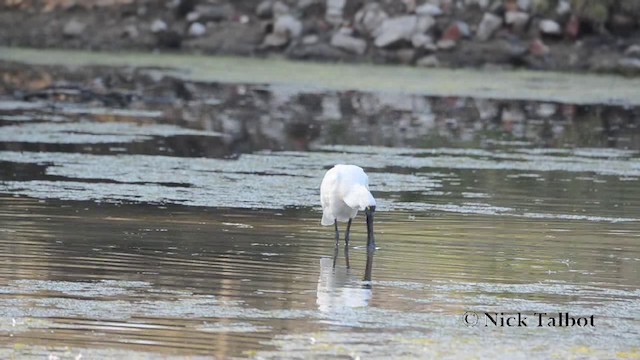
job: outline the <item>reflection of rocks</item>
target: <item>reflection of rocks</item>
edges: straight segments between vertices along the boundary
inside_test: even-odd
[[[21,69],[18,65],[7,65],[5,75],[0,81],[0,93],[16,95],[9,100],[23,100],[20,104],[34,106],[0,110],[0,126],[19,126],[51,122],[76,122],[82,119],[104,122],[171,124],[192,129],[219,132],[227,136],[214,139],[193,133],[146,140],[130,145],[136,153],[152,153],[164,148],[161,152],[173,155],[206,156],[224,156],[263,149],[300,150],[333,143],[411,147],[461,146],[479,142],[488,144],[517,140],[545,146],[616,146],[640,149],[640,137],[635,123],[640,113],[639,109],[610,106],[578,106],[569,104],[447,97],[440,98],[392,93],[302,91],[291,87],[206,84],[167,78],[158,80],[145,76],[112,72],[107,76],[89,69],[64,74],[74,85],[56,86],[51,73],[38,68]],[[21,142],[5,142],[2,146],[13,150],[30,149],[32,145]],[[108,152],[111,145],[91,145],[95,153]],[[67,151],[75,146],[71,144],[54,150]],[[56,69],[57,82],[65,70]],[[141,117],[146,112],[156,114],[152,117]],[[53,108],[36,103],[57,104]]]

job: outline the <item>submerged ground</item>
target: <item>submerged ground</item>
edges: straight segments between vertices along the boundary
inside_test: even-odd
[[[224,60],[227,73],[197,57],[179,72],[167,68],[176,58],[146,58],[142,68],[89,67],[73,57],[74,67],[21,65],[47,58],[55,66],[61,53],[40,53],[27,59],[5,53],[17,62],[4,62],[0,102],[0,357],[7,358],[195,357],[254,358],[636,358],[640,356],[640,212],[637,84],[614,77],[579,78],[563,82],[531,73],[503,77],[505,81],[486,84],[487,92],[436,93],[442,87],[421,83],[419,76],[447,83],[446,72],[410,72],[391,68],[370,82],[358,82],[355,68],[319,67],[322,77],[275,82],[250,77],[261,72],[259,61],[241,78],[229,79],[234,61]],[[339,162],[360,164],[367,170],[379,205],[376,228],[379,250],[367,257],[363,219],[358,218],[348,259],[342,247],[334,260],[332,229],[319,226],[318,186],[325,169]],[[574,317],[593,317],[593,327],[538,326],[537,313],[568,313]],[[529,318],[527,327],[499,327],[487,322],[484,313],[522,316]],[[372,268],[371,281],[363,281],[367,262]],[[582,86],[585,82],[602,86],[599,92]],[[279,69],[287,63],[269,63],[270,69]],[[101,65],[114,65],[105,55]],[[482,74],[471,85],[482,84]]]

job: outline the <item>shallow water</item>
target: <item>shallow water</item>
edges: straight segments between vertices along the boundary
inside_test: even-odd
[[[640,152],[637,106],[612,106],[607,99],[588,106],[571,103],[387,94],[336,90],[305,90],[294,87],[187,82],[114,72],[110,91],[93,87],[110,69],[67,70],[11,66],[0,87],[0,358],[151,358],[155,357],[282,358],[636,358],[640,356]],[[347,259],[343,246],[335,257],[332,228],[319,226],[318,188],[323,172],[337,162],[356,163],[366,168],[379,206],[376,221],[377,252],[366,253],[364,218],[357,217]],[[592,319],[595,326],[549,327],[548,317],[559,312]],[[494,326],[483,313],[527,316],[528,327]],[[547,313],[540,327],[536,313]],[[33,90],[44,84],[50,91]]]

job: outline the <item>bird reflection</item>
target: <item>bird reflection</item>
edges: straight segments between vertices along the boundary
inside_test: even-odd
[[[318,281],[316,304],[321,312],[340,312],[355,308],[368,307],[372,294],[371,279],[372,275],[373,257],[375,250],[368,250],[364,276],[361,281],[357,275],[353,273],[349,263],[349,251],[346,247],[344,254],[345,261],[344,265],[338,264],[339,256],[339,250],[336,246],[334,253],[333,259],[327,257],[320,259],[320,273]]]

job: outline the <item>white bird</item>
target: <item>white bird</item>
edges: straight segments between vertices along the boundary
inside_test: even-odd
[[[322,225],[329,225],[334,224],[335,228],[336,246],[338,245],[339,241],[338,221],[343,222],[348,222],[346,230],[345,241],[345,246],[348,246],[349,240],[349,234],[352,220],[357,214],[359,210],[364,210],[366,215],[367,231],[367,245],[369,249],[375,249],[375,241],[373,231],[373,219],[376,206],[376,202],[369,190],[368,181],[368,177],[365,173],[362,168],[354,165],[345,165],[339,164],[327,171],[322,181],[320,191],[321,202],[323,210]]]

